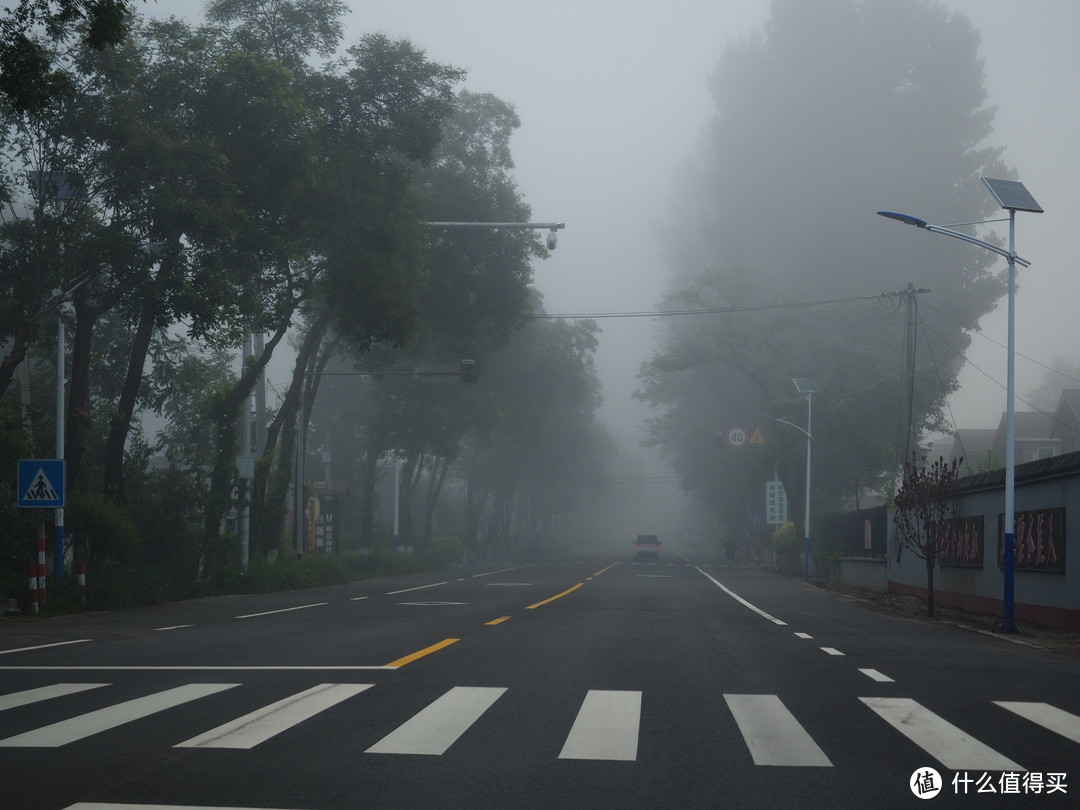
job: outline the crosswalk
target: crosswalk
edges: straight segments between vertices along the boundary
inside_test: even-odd
[[[241,683],[190,683],[116,702],[10,735],[6,732],[3,712],[22,709],[50,700],[50,706],[66,706],[82,695],[108,695],[115,685],[99,682],[62,682],[0,695],[0,749],[60,747],[221,693],[244,690]],[[861,697],[852,701],[852,710],[864,712],[868,722],[880,721],[946,768],[958,771],[1025,771],[1024,764],[982,742],[913,699],[895,697]],[[348,702],[376,687],[370,683],[321,683],[168,745],[174,748],[250,750]],[[723,702],[755,766],[829,768],[835,764],[778,694],[723,694]],[[368,755],[444,756],[509,690],[501,687],[453,686],[363,750]],[[559,760],[632,761],[639,759],[639,732],[642,721],[643,691],[588,689],[559,749],[550,753]],[[1018,717],[1030,723],[1033,730],[1080,745],[1080,717],[1043,702],[995,701],[991,710]],[[14,712],[25,727],[29,713]]]

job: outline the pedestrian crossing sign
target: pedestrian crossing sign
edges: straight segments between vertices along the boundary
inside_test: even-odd
[[[65,463],[63,459],[32,459],[18,461],[17,506],[21,508],[59,508],[64,506],[65,498]]]

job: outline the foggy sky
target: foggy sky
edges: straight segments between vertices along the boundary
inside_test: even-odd
[[[542,4],[486,0],[376,0],[356,5],[347,20],[346,44],[371,31],[410,39],[433,59],[468,69],[467,89],[492,93],[515,105],[523,124],[512,144],[519,187],[537,220],[567,223],[550,260],[536,264],[535,282],[550,313],[638,312],[655,309],[668,279],[654,235],[654,224],[665,219],[679,169],[693,153],[713,108],[705,84],[726,44],[759,32],[768,15],[768,0],[630,0],[550,0]],[[1047,213],[1018,215],[1017,252],[1033,264],[1021,273],[1017,307],[1017,391],[1022,395],[1041,383],[1046,371],[1023,355],[1049,366],[1056,357],[1080,357],[1080,318],[1075,316],[1078,260],[1069,236],[1080,226],[1076,179],[1080,173],[1080,115],[1074,99],[1080,56],[1074,41],[1080,26],[1080,4],[1070,0],[949,0],[945,6],[963,12],[981,33],[988,105],[998,107],[989,144],[1007,147],[1004,156]],[[598,361],[606,397],[600,416],[613,432],[635,442],[648,409],[630,400],[640,363],[648,357],[659,330],[652,318],[603,319]],[[959,427],[995,427],[1005,404],[1005,300],[974,337],[958,393],[949,402]],[[147,6],[156,15],[175,14],[196,21],[203,3],[165,0]],[[846,230],[879,227],[873,210],[861,222],[822,223],[841,239]],[[934,286],[914,274],[895,283]],[[952,223],[970,220],[969,212],[957,211]],[[943,238],[911,230],[911,239]],[[878,208],[891,208],[890,199],[881,199]]]

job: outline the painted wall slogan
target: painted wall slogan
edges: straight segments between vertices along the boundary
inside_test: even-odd
[[[1065,508],[1035,510],[1015,513],[1014,570],[1065,572]],[[1003,566],[1004,514],[998,514],[998,566]]]
[[[984,517],[980,515],[970,517],[954,518],[946,521],[947,533],[943,546],[937,557],[940,565],[981,568],[983,564],[984,534]]]

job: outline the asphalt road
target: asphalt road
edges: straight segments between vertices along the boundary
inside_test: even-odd
[[[1078,807],[1080,798],[1080,662],[981,634],[871,612],[833,594],[753,568],[731,568],[666,547],[659,563],[638,563],[622,552],[533,565],[492,565],[279,594],[199,600],[143,610],[0,624],[0,808],[7,810],[101,810],[114,807],[283,808],[318,810],[366,808],[700,808],[849,807]]]

